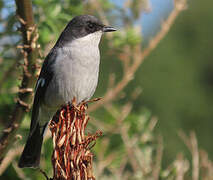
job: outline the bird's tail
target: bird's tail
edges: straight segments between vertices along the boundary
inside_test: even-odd
[[[41,149],[43,140],[43,136],[44,130],[40,130],[40,128],[39,123],[38,123],[35,129],[31,135],[29,135],[28,139],[21,156],[19,162],[18,166],[21,168],[28,167],[30,167],[35,168],[39,166],[40,161]],[[44,128],[45,130],[45,127]]]

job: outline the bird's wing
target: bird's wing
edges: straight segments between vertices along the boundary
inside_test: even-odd
[[[30,129],[30,133],[31,135],[34,131],[39,120],[39,110],[40,106],[44,101],[46,91],[49,84],[53,76],[53,69],[52,65],[54,64],[56,57],[56,52],[53,48],[50,53],[47,56],[44,61],[39,77],[37,81],[35,89],[35,93],[33,105],[31,122]]]

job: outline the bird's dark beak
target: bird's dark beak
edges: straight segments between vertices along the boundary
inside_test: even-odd
[[[113,27],[109,26],[104,26],[103,28],[103,32],[111,32],[116,31],[118,30]]]

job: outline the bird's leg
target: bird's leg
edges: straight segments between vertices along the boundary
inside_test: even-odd
[[[76,97],[75,97],[73,98],[71,103],[69,102],[68,104],[70,105],[75,109],[79,111],[80,111],[79,107],[81,106],[78,104],[77,105]]]

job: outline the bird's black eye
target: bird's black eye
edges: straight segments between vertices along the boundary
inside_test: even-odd
[[[94,24],[90,23],[89,22],[88,26],[91,30],[92,29],[94,28]]]

